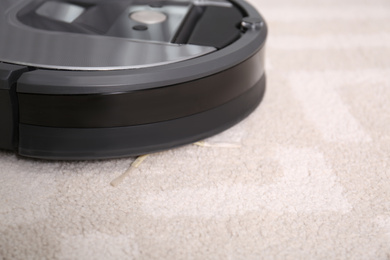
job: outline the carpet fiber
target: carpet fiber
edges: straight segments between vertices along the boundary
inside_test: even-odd
[[[109,184],[126,171],[136,158],[90,162],[50,162],[20,158],[11,153],[0,152],[0,259],[356,259],[390,259],[390,2],[386,0],[251,0],[266,18],[270,30],[267,45],[267,91],[263,102],[253,114],[237,126],[198,145],[189,145],[176,149],[150,155],[137,167],[133,167],[115,187]]]

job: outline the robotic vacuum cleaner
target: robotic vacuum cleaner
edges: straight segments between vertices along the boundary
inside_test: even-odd
[[[262,99],[265,90],[264,47],[267,34],[267,27],[261,15],[249,4],[241,0],[28,0],[0,0],[0,149],[12,150],[23,156],[46,159],[77,160],[114,158],[145,154],[171,148],[200,140],[220,132],[239,122],[255,109]]]

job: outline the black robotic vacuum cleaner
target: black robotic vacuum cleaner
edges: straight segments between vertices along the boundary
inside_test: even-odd
[[[23,156],[36,158],[70,160],[98,159],[122,157],[150,153],[198,141],[227,129],[241,120],[254,110],[261,100],[265,91],[264,48],[268,28],[263,19],[253,7],[241,0],[6,0],[0,0],[0,149],[12,150]]]

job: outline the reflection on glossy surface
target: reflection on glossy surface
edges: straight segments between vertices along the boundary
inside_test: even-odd
[[[57,2],[45,2],[44,4],[39,7],[36,11],[37,14],[51,19],[64,22],[71,23],[79,17],[85,10],[83,7],[72,4]]]
[[[130,69],[155,66],[189,59],[206,54],[215,50],[213,47],[189,45],[178,45],[167,43],[136,40],[98,35],[79,34],[63,32],[49,31],[33,28],[21,23],[17,17],[19,10],[29,4],[36,2],[33,0],[0,0],[0,61],[44,68],[78,70],[103,70]],[[58,16],[61,21],[69,21],[76,19],[80,16],[83,10],[68,6],[67,8],[73,11],[72,15],[60,15]],[[45,9],[42,10],[37,13],[43,15]]]

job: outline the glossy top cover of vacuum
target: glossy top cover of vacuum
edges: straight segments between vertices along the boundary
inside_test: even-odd
[[[15,151],[24,156],[52,159],[93,159],[119,157],[153,152],[196,141],[224,130],[242,119],[254,109],[262,98],[265,86],[264,64],[264,46],[267,30],[264,20],[253,7],[241,0],[176,0],[170,1],[112,0],[0,0],[0,148]]]

